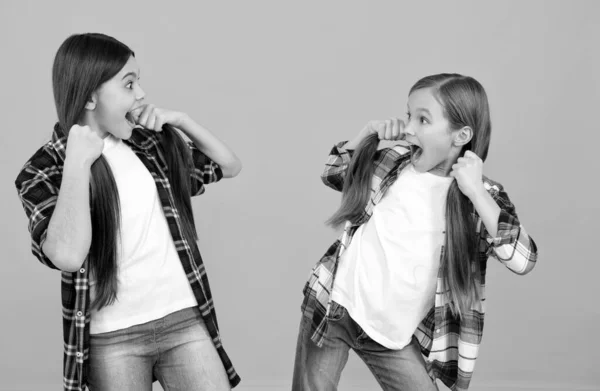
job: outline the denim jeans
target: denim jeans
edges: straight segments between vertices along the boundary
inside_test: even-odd
[[[333,302],[331,310],[328,316],[329,328],[322,347],[318,347],[311,340],[311,321],[308,317],[302,316],[296,352],[292,391],[336,391],[342,371],[348,360],[350,347],[363,360],[374,375],[383,390],[390,391],[438,391],[437,386],[428,375],[418,342],[414,338],[409,345],[399,350],[391,350],[372,340],[350,316],[345,308],[337,303]]]
[[[132,391],[151,391],[153,374],[158,380],[165,391],[184,390],[230,390],[230,384],[224,368],[204,323],[198,308],[192,307],[178,311],[156,320],[124,329],[90,336],[90,360],[89,387],[91,391],[127,390]]]

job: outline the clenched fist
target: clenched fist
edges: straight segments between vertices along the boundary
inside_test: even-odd
[[[151,104],[146,104],[132,111],[132,114],[137,124],[138,124],[148,129],[158,132],[162,131],[163,124],[169,124],[175,127],[180,127],[181,122],[185,115],[186,114],[180,112],[159,108]]]
[[[81,126],[76,124],[71,127],[68,137],[66,151],[66,156],[71,160],[82,164],[91,166],[102,153],[104,145],[104,140],[94,131],[88,126]]]

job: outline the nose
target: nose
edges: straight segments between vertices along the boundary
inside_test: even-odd
[[[411,122],[413,121],[409,121],[409,123],[405,126],[404,130],[404,134],[405,133],[408,135],[414,136],[415,134],[414,129],[412,124],[411,126]]]
[[[136,89],[136,100],[140,100],[144,99],[145,95],[145,93],[141,87],[141,86],[138,85]]]

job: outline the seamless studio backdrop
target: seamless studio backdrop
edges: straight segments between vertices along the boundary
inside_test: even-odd
[[[121,40],[135,50],[148,102],[186,112],[226,141],[242,159],[245,168],[237,178],[208,186],[206,194],[193,200],[201,251],[208,271],[225,346],[243,380],[238,390],[286,390],[290,387],[302,296],[301,291],[310,269],[339,234],[323,225],[340,202],[339,194],[323,186],[319,177],[329,150],[335,142],[354,137],[368,120],[404,116],[408,90],[419,77],[440,72],[456,72],[476,77],[488,91],[494,133],[484,173],[505,185],[525,226],[540,247],[539,265],[526,277],[515,276],[496,261],[490,261],[487,280],[488,309],[483,343],[472,383],[472,390],[599,390],[600,380],[597,330],[600,319],[597,286],[598,181],[598,133],[600,4],[594,1],[414,2],[220,2],[39,2],[3,1],[0,7],[2,62],[0,104],[4,124],[1,134],[1,233],[3,260],[1,284],[0,390],[60,389],[62,382],[60,273],[44,268],[31,254],[26,218],[14,188],[14,179],[24,163],[50,136],[56,118],[51,87],[51,64],[60,43],[71,33],[102,32]],[[352,353],[339,389],[378,390],[378,385],[362,362]]]

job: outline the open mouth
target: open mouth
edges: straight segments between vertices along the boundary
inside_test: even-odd
[[[132,110],[126,113],[125,118],[128,123],[131,127],[135,127],[138,126],[137,120],[138,120],[140,113],[138,112],[134,114],[135,111],[139,109],[139,107],[137,108]]]
[[[128,112],[125,116],[125,118],[128,123],[131,127],[135,127],[136,125],[135,121],[131,112]]]
[[[411,155],[411,159],[414,161],[418,160],[418,159],[421,155],[423,150],[422,149],[420,146],[410,143],[409,142],[409,146]]]

